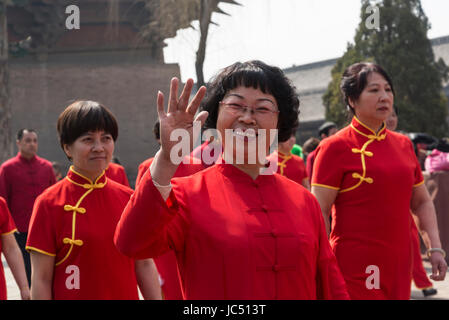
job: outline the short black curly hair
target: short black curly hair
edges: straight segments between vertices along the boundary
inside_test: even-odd
[[[219,103],[229,91],[240,86],[249,87],[259,89],[264,93],[271,94],[276,100],[279,110],[279,118],[277,127],[278,131],[278,141],[283,142],[288,140],[299,125],[298,117],[299,115],[299,98],[295,88],[280,68],[268,65],[261,61],[257,60],[242,62],[237,62],[225,68],[214,77],[211,82],[207,84],[207,93],[201,105],[201,110],[208,111],[209,114],[204,125],[204,129],[215,129],[218,117]]]

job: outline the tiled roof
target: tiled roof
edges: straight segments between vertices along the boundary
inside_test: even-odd
[[[307,122],[311,121],[324,120],[324,115],[325,111],[322,101],[322,96],[326,90],[328,85],[331,80],[331,70],[339,58],[335,58],[288,68],[284,69],[285,74],[294,84],[300,96],[301,105],[300,108],[301,112],[299,118],[301,122]],[[441,57],[449,66],[449,36],[445,36],[429,40],[432,44],[436,61]],[[449,82],[444,83],[445,92],[449,94]]]

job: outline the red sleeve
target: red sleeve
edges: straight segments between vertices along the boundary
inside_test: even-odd
[[[123,166],[118,166],[118,170],[119,174],[120,177],[118,182],[121,184],[130,188],[129,182],[127,178],[127,176],[125,170]]]
[[[301,180],[303,180],[308,177],[309,177],[306,170],[306,167],[302,158],[298,156],[297,159],[298,157],[299,167],[300,165],[300,170],[302,178]]]
[[[315,151],[315,160],[313,164],[313,168],[311,186],[320,186],[338,190],[340,189],[340,185],[343,178],[343,163],[342,155],[344,155],[344,150],[340,150],[338,141],[333,140],[329,144],[330,138],[322,141]]]
[[[315,157],[315,152],[316,152],[315,150],[308,154],[306,161],[306,166],[307,176],[310,178],[312,178],[313,163],[314,163]]]
[[[143,176],[147,170],[150,166],[152,161],[152,158],[149,159],[141,163],[138,168],[138,172],[136,180],[135,187],[139,184]]]
[[[317,266],[316,286],[317,290],[317,300],[349,300],[350,298],[346,288],[346,284],[338,265],[337,261],[329,243],[326,231],[325,232],[324,222],[318,202],[314,201],[314,205],[320,220],[319,227],[319,241],[320,245]]]
[[[6,202],[9,203],[10,200],[9,197],[10,192],[8,186],[7,179],[6,175],[7,175],[6,171],[2,165],[0,168],[0,197],[3,197]]]
[[[29,226],[26,247],[27,251],[33,250],[51,256],[55,256],[57,251],[56,242],[56,232],[54,223],[54,219],[49,209],[44,197],[39,196],[36,200],[33,210]]]
[[[3,198],[0,197],[0,235],[4,235],[12,233],[16,231],[17,229],[12,218],[8,208],[6,202]]]
[[[50,177],[49,186],[51,186],[56,183],[56,178],[52,167],[50,164],[49,173]]]
[[[424,183],[424,178],[422,172],[421,166],[415,153],[414,150],[412,143],[410,139],[406,139],[408,140],[409,150],[410,154],[411,152],[411,158],[413,159],[415,168],[414,171],[414,178],[415,176],[414,182],[414,186],[418,186]]]
[[[157,256],[172,249],[176,251],[182,248],[187,223],[178,199],[182,192],[175,197],[173,189],[168,199],[164,201],[156,187],[154,185],[149,171],[142,178],[130,200],[125,208],[117,226],[114,237],[114,242],[119,251],[126,255],[136,259],[143,259]]]

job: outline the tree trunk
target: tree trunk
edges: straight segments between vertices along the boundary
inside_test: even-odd
[[[211,22],[212,13],[218,6],[219,1],[215,0],[201,0],[200,11],[200,17],[199,21],[200,27],[200,39],[197,53],[196,54],[196,60],[195,64],[197,79],[197,84],[198,88],[205,84],[203,69],[205,59],[206,49],[206,45],[208,33],[209,26]]]
[[[0,164],[12,156],[13,148],[13,144],[11,138],[11,130],[10,126],[11,118],[11,110],[9,100],[9,80],[8,57],[8,38],[7,29],[6,6],[5,1],[0,1]]]

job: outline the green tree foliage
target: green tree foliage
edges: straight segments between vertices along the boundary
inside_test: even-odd
[[[341,126],[345,124],[346,107],[343,103],[339,87],[342,74],[345,68],[354,63],[362,61],[374,61],[383,67],[389,74],[392,79],[396,91],[395,104],[399,111],[399,129],[410,132],[425,132],[439,137],[447,135],[447,124],[446,120],[448,113],[447,100],[442,90],[442,80],[447,79],[448,68],[441,59],[436,62],[427,33],[430,27],[428,20],[424,13],[419,0],[388,0],[378,1],[362,0],[361,21],[357,30],[354,44],[348,45],[348,49],[332,70],[332,81],[323,97],[323,101],[326,108],[326,118],[337,123]],[[380,15],[379,29],[369,29],[365,23],[369,15],[366,10],[369,5],[378,6]]]

